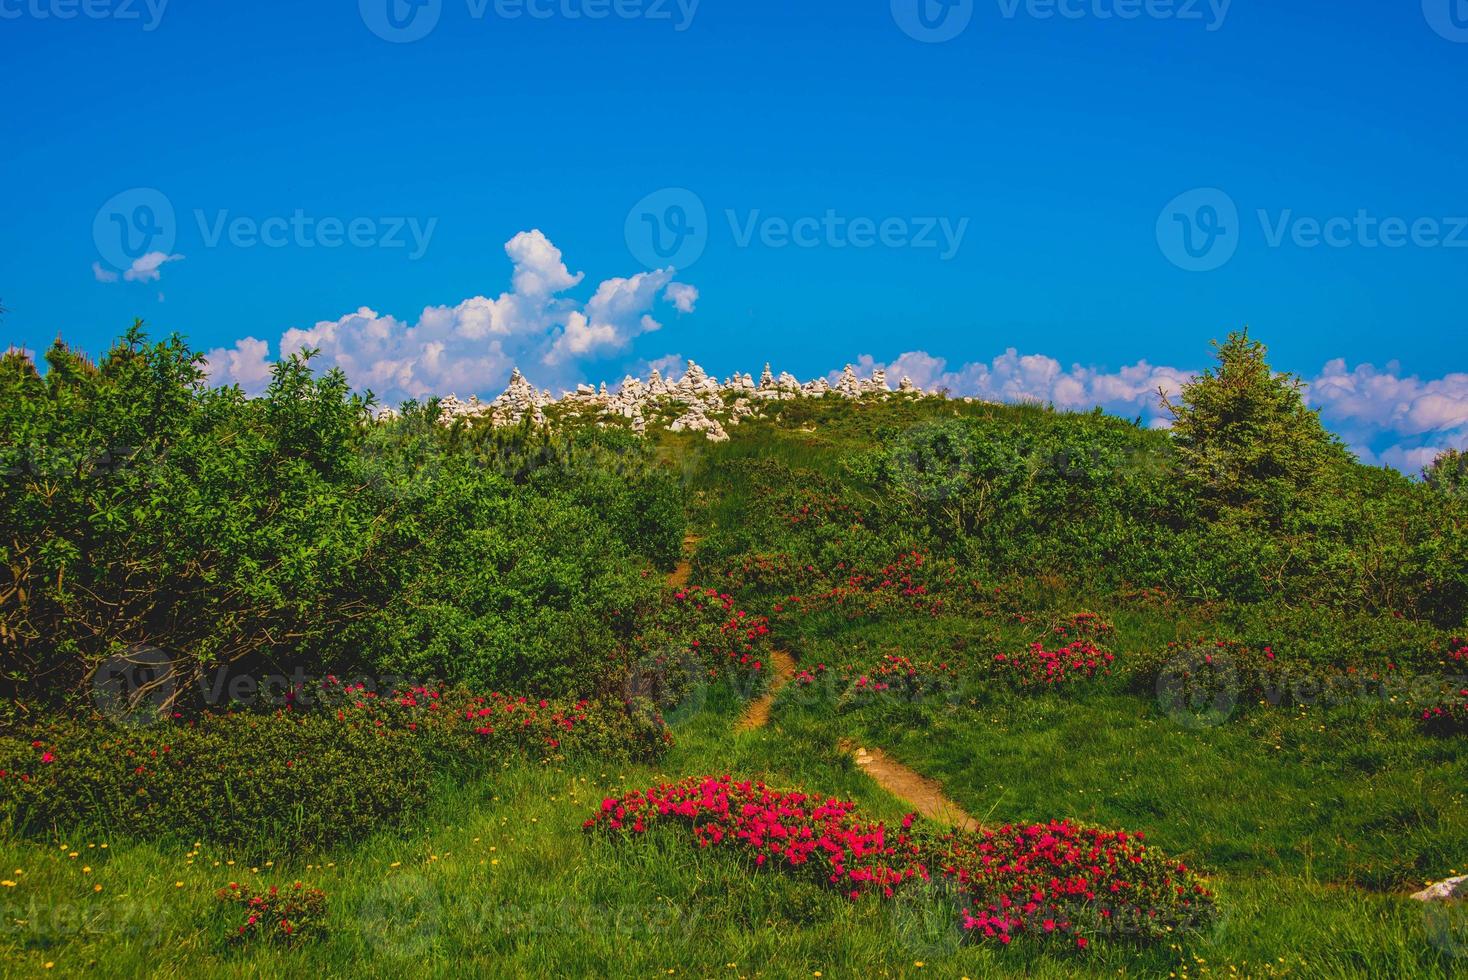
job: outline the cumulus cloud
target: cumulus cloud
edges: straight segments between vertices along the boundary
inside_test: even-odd
[[[1349,369],[1344,359],[1330,360],[1311,384],[1308,395],[1311,404],[1321,410],[1322,417],[1365,461],[1392,466],[1415,474],[1443,451],[1468,445],[1468,373],[1456,372],[1426,381],[1415,375],[1402,375],[1399,363],[1389,362],[1382,370],[1368,362]]]
[[[340,367],[355,387],[372,390],[388,403],[451,393],[493,395],[503,386],[512,367],[519,365],[536,384],[568,387],[580,378],[578,363],[624,350],[633,338],[662,327],[652,314],[661,301],[681,312],[693,312],[697,290],[675,280],[672,267],[600,282],[584,305],[564,294],[584,281],[584,272],[571,273],[560,250],[539,229],[518,233],[504,247],[511,264],[511,290],[492,298],[477,295],[451,306],[429,306],[414,323],[364,307],[338,318],[284,331],[277,346],[281,357],[307,349],[318,350],[321,368]],[[263,341],[248,337],[229,348],[220,348],[205,354],[214,383],[238,383],[248,391],[260,391],[268,378],[269,352]]]
[[[1415,475],[1445,449],[1468,447],[1468,373],[1452,373],[1430,380],[1403,374],[1395,361],[1380,369],[1365,363],[1349,369],[1344,359],[1328,361],[1313,378],[1307,378],[1307,403],[1321,411],[1322,418],[1366,464],[1391,466]],[[954,396],[972,396],[994,401],[1047,403],[1061,409],[1081,411],[1099,407],[1116,414],[1141,417],[1150,428],[1168,428],[1171,420],[1157,397],[1159,389],[1174,398],[1196,370],[1149,364],[1145,359],[1113,371],[1075,364],[1067,368],[1051,356],[1020,353],[1012,348],[988,362],[967,363],[951,368],[946,360],[923,351],[909,351],[882,365],[866,354],[859,361],[864,372],[883,366],[892,382],[905,375],[925,389],[947,388]]]
[[[104,283],[116,283],[119,279],[119,274],[102,266],[100,262],[94,261],[92,264],[92,272],[97,282]]]
[[[1153,425],[1167,421],[1158,396],[1159,388],[1174,397],[1195,371],[1153,365],[1144,360],[1111,372],[1076,364],[1068,368],[1055,358],[1040,354],[1021,354],[1013,347],[990,361],[967,363],[950,370],[946,359],[921,351],[907,351],[885,365],[879,365],[868,355],[860,359],[865,370],[883,366],[892,382],[906,375],[924,389],[946,388],[953,396],[971,396],[993,401],[1046,403],[1065,410],[1084,411],[1099,406],[1118,414],[1143,416]]]

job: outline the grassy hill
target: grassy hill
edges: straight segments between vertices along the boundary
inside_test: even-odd
[[[656,427],[642,440],[614,425],[438,425],[431,404],[377,422],[339,378],[290,361],[263,400],[205,386],[186,347],[131,336],[97,364],[58,348],[44,377],[14,355],[2,362],[4,727],[0,732],[0,959],[7,974],[183,975],[1166,976],[1448,976],[1468,957],[1468,909],[1411,901],[1423,883],[1468,871],[1468,534],[1468,506],[1451,481],[1418,482],[1352,461],[1246,336],[1221,346],[1219,367],[1183,394],[1172,434],[1111,417],[916,396],[779,400],[717,442]]]

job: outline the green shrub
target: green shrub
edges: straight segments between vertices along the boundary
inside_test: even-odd
[[[431,774],[422,745],[407,732],[344,725],[333,718],[280,711],[272,714],[229,713],[203,716],[189,723],[130,730],[113,727],[101,718],[59,719],[22,737],[0,737],[0,813],[15,832],[35,834],[74,825],[93,826],[130,837],[149,838],[172,835],[275,845],[323,847],[362,836],[380,825],[397,822],[428,795]]]
[[[139,728],[119,727],[102,718],[58,718],[21,735],[0,737],[0,817],[16,833],[35,834],[70,826],[92,826],[139,839],[170,835],[278,846],[324,848],[401,821],[424,805],[435,779],[479,776],[509,759],[596,755],[645,758],[660,754],[669,739],[660,718],[643,706],[474,695],[460,688],[419,688],[380,695],[330,680],[313,691],[308,710],[207,713],[191,720]]]
[[[283,889],[273,884],[264,888],[233,882],[215,894],[219,901],[239,907],[243,920],[225,937],[230,944],[242,944],[258,940],[292,947],[323,935],[327,898],[325,891],[297,881]]]

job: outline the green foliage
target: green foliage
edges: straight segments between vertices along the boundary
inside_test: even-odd
[[[142,643],[172,658],[176,691],[193,691],[204,674],[225,666],[320,673],[362,669],[471,683],[484,688],[589,695],[613,683],[607,668],[636,628],[630,616],[656,593],[647,566],[672,566],[684,524],[679,482],[631,435],[593,430],[554,436],[526,425],[514,430],[439,424],[437,405],[407,406],[401,419],[376,422],[339,372],[313,373],[309,352],[280,362],[263,397],[206,385],[200,359],[177,338],[150,345],[137,324],[97,365],[57,344],[44,377],[19,353],[0,360],[0,628],[4,694],[48,701],[84,691],[97,668]]]
[[[1457,497],[1468,495],[1468,452],[1451,449],[1447,449],[1436,457],[1432,463],[1423,470],[1422,477],[1427,484],[1442,493]]]
[[[186,675],[265,651],[309,651],[351,615],[336,602],[347,572],[362,555],[371,526],[352,479],[367,403],[350,395],[340,372],[314,377],[303,355],[279,363],[265,398],[251,400],[235,389],[206,386],[199,359],[176,338],[149,346],[137,325],[97,366],[58,343],[47,355],[49,370],[43,379],[12,354],[0,372],[0,527],[0,630],[4,637],[4,682],[14,691],[75,689],[102,660],[137,642],[173,652]]]
[[[1205,502],[1217,508],[1238,508],[1277,524],[1302,495],[1319,489],[1331,470],[1346,461],[1345,452],[1323,427],[1317,414],[1303,403],[1304,383],[1292,375],[1273,372],[1266,360],[1266,348],[1243,331],[1231,333],[1223,344],[1215,344],[1218,364],[1184,386],[1178,404],[1163,396],[1163,404],[1171,412],[1173,444],[1182,476]]]
[[[462,688],[418,688],[378,693],[331,680],[299,695],[306,711],[204,713],[189,721],[134,728],[94,716],[53,718],[12,736],[0,736],[0,818],[13,832],[30,835],[79,826],[145,838],[165,836],[248,842],[258,847],[327,847],[362,837],[381,826],[395,825],[424,808],[435,781],[477,775],[518,757],[541,760],[583,756],[653,758],[665,751],[668,735],[659,718],[643,706],[474,695]]]
[[[345,725],[328,717],[284,713],[202,715],[195,723],[130,730],[111,727],[99,718],[60,719],[16,737],[0,737],[0,812],[14,832],[32,834],[81,825],[141,838],[167,836],[260,842],[282,846],[325,846],[359,837],[378,826],[397,823],[429,794],[430,775],[422,745],[410,732]]]

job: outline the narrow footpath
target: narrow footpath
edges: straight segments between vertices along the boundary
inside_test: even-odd
[[[944,794],[941,784],[896,761],[879,748],[868,749],[843,740],[841,750],[853,755],[859,768],[884,790],[907,803],[921,816],[962,830],[977,830],[980,823]],[[748,705],[735,727],[736,733],[757,730],[768,725],[772,706],[778,693],[795,675],[795,660],[786,650],[776,650],[771,653],[772,678],[767,691]],[[670,588],[680,589],[687,586],[692,576],[691,557],[700,539],[690,533],[683,539],[683,556],[666,580]]]

